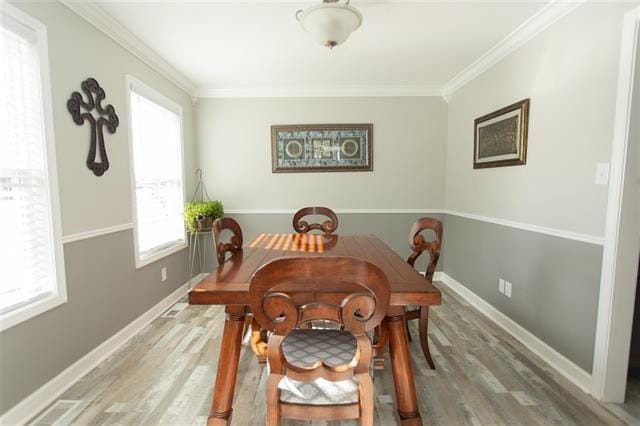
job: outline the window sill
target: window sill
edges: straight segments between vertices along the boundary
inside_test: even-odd
[[[32,318],[67,302],[66,294],[55,294],[44,298],[33,301],[33,302],[19,308],[6,313],[0,316],[0,332],[1,332],[28,320]]]
[[[170,255],[187,248],[188,246],[185,241],[172,246],[166,248],[158,252],[143,258],[137,256],[135,262],[137,270],[143,267],[159,260]]]

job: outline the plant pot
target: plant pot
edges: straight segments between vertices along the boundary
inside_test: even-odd
[[[212,228],[215,217],[213,216],[208,216],[198,215],[196,218],[196,228],[198,232],[203,231],[208,231]]]

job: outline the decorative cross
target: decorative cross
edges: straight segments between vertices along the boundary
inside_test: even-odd
[[[81,88],[87,97],[87,103],[82,99],[82,95],[78,92],[73,92],[67,103],[67,107],[72,116],[74,122],[78,125],[82,126],[86,120],[91,124],[90,148],[86,163],[88,168],[91,169],[96,176],[102,176],[109,167],[109,163],[104,142],[103,127],[106,127],[110,134],[114,134],[119,124],[119,120],[117,115],[113,106],[109,104],[104,108],[101,103],[105,97],[105,92],[94,78],[89,78],[81,83]],[[99,147],[99,161],[96,161],[96,140]],[[90,113],[95,109],[99,115],[97,119]],[[81,107],[84,108],[85,112],[81,112]]]

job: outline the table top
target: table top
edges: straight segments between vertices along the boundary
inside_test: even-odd
[[[378,266],[386,274],[389,281],[391,296],[390,305],[395,306],[418,305],[437,305],[441,303],[441,292],[375,235],[337,235],[297,234],[260,234],[241,251],[232,256],[214,272],[208,275],[189,292],[189,304],[249,305],[248,289],[251,278],[255,271],[263,265],[276,258],[298,256],[351,256],[372,262]],[[324,287],[320,290],[325,293],[338,292],[342,289]]]

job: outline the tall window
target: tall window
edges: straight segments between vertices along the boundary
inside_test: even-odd
[[[46,43],[46,27],[11,5],[3,4],[0,31],[0,129],[0,329],[5,329],[66,301],[55,174],[53,137],[48,87],[48,71]]]
[[[133,162],[134,201],[135,205],[136,263],[138,267],[142,266],[183,248],[186,246],[184,223],[182,217],[184,202],[183,162],[182,157],[182,116],[180,106],[169,100],[133,78],[128,76],[131,147]]]

